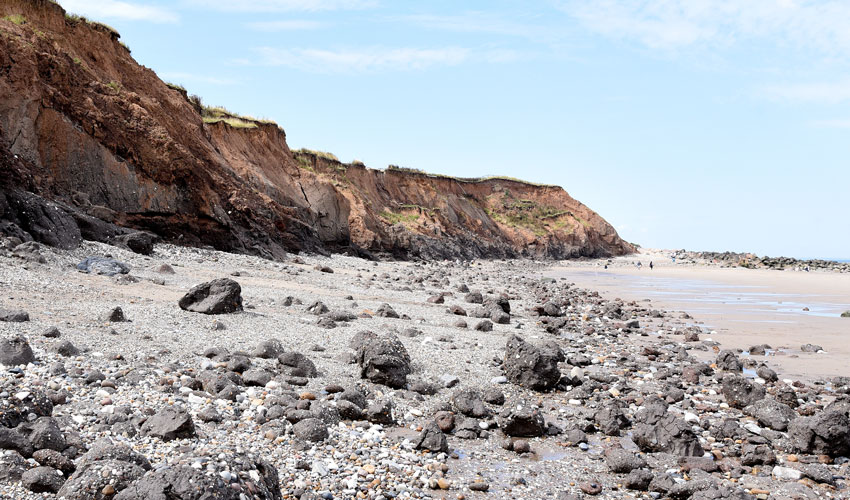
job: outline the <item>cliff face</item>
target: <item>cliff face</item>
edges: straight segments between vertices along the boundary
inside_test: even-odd
[[[67,16],[61,7],[46,0],[3,0],[0,4],[0,221],[0,233],[71,247],[81,238],[108,240],[123,227],[149,231],[166,240],[189,245],[208,245],[223,250],[278,258],[291,251],[348,251],[428,258],[533,256],[556,257],[617,255],[633,251],[602,218],[557,187],[535,185],[508,179],[462,180],[397,169],[381,171],[339,162],[313,153],[292,153],[286,143],[284,131],[275,124],[244,119],[205,120],[184,92],[166,85],[149,69],[137,64],[109,27]]]

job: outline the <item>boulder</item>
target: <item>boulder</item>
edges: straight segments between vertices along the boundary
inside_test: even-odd
[[[0,309],[0,322],[4,322],[17,323],[26,322],[30,320],[30,316],[26,311],[20,310],[14,310]]]
[[[722,380],[721,391],[728,404],[733,407],[741,409],[745,407],[753,404],[765,397],[765,390],[763,386],[737,374],[727,374]]]
[[[303,377],[312,378],[317,376],[318,372],[313,362],[303,354],[294,351],[282,353],[278,357],[278,362],[283,368],[289,376],[298,377]]]
[[[773,399],[766,398],[755,402],[755,403],[742,409],[744,413],[757,419],[761,425],[777,431],[785,431],[788,427],[789,423],[799,415],[789,406]]]
[[[151,234],[139,231],[136,231],[116,237],[115,242],[119,245],[127,248],[136,253],[144,255],[151,255],[153,252],[155,242],[157,238]]]
[[[307,442],[317,442],[322,441],[328,437],[328,432],[327,425],[321,420],[317,418],[306,418],[296,423],[293,427],[293,433],[297,438]]]
[[[57,497],[67,500],[106,500],[114,498],[115,493],[122,491],[145,474],[145,470],[134,463],[116,460],[100,460],[79,468],[67,481],[57,493]]]
[[[411,373],[410,358],[404,346],[397,337],[391,335],[381,336],[363,342],[358,350],[357,361],[361,369],[361,377],[376,383],[385,385],[394,388],[403,388],[407,382],[407,376]]]
[[[738,372],[742,371],[743,366],[741,360],[734,351],[728,350],[723,350],[717,355],[716,364],[717,368],[721,370]]]
[[[685,421],[668,412],[666,403],[656,398],[646,403],[645,407],[637,412],[631,438],[643,452],[664,452],[682,456],[703,456],[703,450],[698,438]]]
[[[194,286],[179,302],[180,309],[206,314],[221,314],[242,311],[241,287],[237,282],[228,278],[221,278]]]
[[[646,461],[632,452],[618,446],[606,449],[604,455],[606,464],[611,472],[616,473],[629,473],[633,470],[643,468],[647,466]]]
[[[850,456],[850,421],[846,407],[828,408],[817,415],[797,418],[790,422],[788,429],[788,434],[792,447],[798,452],[812,454],[821,454],[833,457]]]
[[[417,450],[418,449],[422,449],[434,452],[448,452],[448,443],[445,435],[436,422],[430,421],[424,425],[423,429],[414,443]]]
[[[59,491],[65,481],[60,471],[49,467],[40,466],[26,471],[21,475],[21,482],[26,489],[36,493],[55,493]]]
[[[534,390],[541,391],[553,388],[560,379],[561,375],[557,362],[564,360],[564,356],[560,349],[555,346],[548,345],[542,346],[535,346],[525,341],[517,335],[513,335],[507,342],[504,363],[505,374],[512,383]]]
[[[35,361],[35,356],[26,338],[22,336],[15,336],[0,340],[0,364],[8,366],[26,365],[31,362]]]
[[[128,274],[131,268],[124,263],[114,259],[106,257],[94,256],[90,256],[82,261],[76,266],[79,271],[87,273],[110,276],[114,276],[118,274]]]
[[[483,400],[480,392],[473,389],[466,389],[455,392],[452,396],[451,403],[458,412],[466,416],[477,418],[487,417],[490,413]]]
[[[165,441],[169,441],[175,439],[182,439],[195,437],[195,428],[190,414],[185,410],[172,407],[168,407],[161,410],[151,417],[146,420],[142,427],[142,434],[157,437]]]
[[[545,422],[543,417],[539,410],[525,401],[520,401],[507,405],[500,414],[498,420],[499,426],[505,435],[519,437],[534,437],[543,436],[545,429]]]

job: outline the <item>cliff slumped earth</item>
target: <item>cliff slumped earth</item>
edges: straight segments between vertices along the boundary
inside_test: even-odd
[[[340,162],[327,154],[289,150],[284,131],[276,124],[233,115],[225,110],[211,112],[181,89],[162,82],[153,71],[138,64],[110,27],[67,14],[58,4],[45,0],[6,0],[0,7],[0,233],[71,249],[84,239],[109,242],[128,233],[128,229],[145,231],[169,242],[274,258],[296,251],[347,252],[360,256],[391,255],[402,258],[515,257],[556,258],[621,255],[634,251],[604,219],[556,186],[543,186],[506,178],[459,179],[392,167],[382,171]]]

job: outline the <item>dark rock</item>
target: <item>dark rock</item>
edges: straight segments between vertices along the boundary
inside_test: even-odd
[[[13,429],[6,427],[0,427],[0,449],[12,450],[17,452],[25,457],[31,456],[34,451],[32,445],[26,436],[17,429]]]
[[[175,439],[183,439],[195,437],[195,428],[190,414],[184,410],[171,407],[167,407],[155,414],[146,421],[142,427],[142,434],[157,437],[165,441],[169,441]]]
[[[77,468],[82,469],[95,462],[115,460],[119,461],[132,463],[140,467],[145,470],[151,470],[151,465],[148,459],[125,444],[115,443],[108,439],[102,439],[95,442],[87,452],[78,461]]]
[[[805,464],[800,467],[803,476],[823,484],[835,485],[836,481],[833,473],[830,468],[822,464]]]
[[[272,359],[284,352],[284,348],[281,342],[276,339],[261,341],[256,348],[251,352],[251,356],[266,359]]]
[[[564,355],[557,347],[541,346],[535,346],[525,341],[518,336],[514,335],[507,341],[504,363],[505,374],[510,381],[518,385],[531,389],[540,391],[550,389],[557,384],[561,376],[558,366],[558,362],[564,360]]]
[[[363,409],[366,407],[367,403],[366,396],[359,390],[355,388],[349,388],[340,393],[339,393],[336,399],[339,400],[348,401],[356,405],[358,408]]]
[[[624,480],[624,486],[628,489],[639,491],[647,491],[654,477],[654,476],[650,471],[640,469],[636,470],[632,470]]]
[[[307,418],[300,421],[293,426],[293,432],[296,437],[307,442],[318,442],[327,438],[329,434],[326,424],[321,420],[317,418]]]
[[[25,365],[31,362],[35,361],[35,356],[28,342],[25,337],[20,335],[0,340],[0,364],[11,366]]]
[[[290,376],[297,377],[302,377],[313,378],[317,376],[318,372],[313,362],[307,357],[301,353],[292,351],[283,353],[278,356],[278,362]]]
[[[329,308],[321,301],[315,301],[307,307],[306,311],[311,314],[318,316],[323,315],[329,312]]]
[[[179,302],[180,309],[206,314],[221,314],[242,311],[241,287],[237,282],[228,278],[221,278],[194,286]]]
[[[54,350],[59,354],[66,357],[77,356],[81,351],[70,341],[66,340],[60,342],[54,346]]]
[[[57,494],[58,497],[67,500],[106,500],[112,498],[115,493],[123,490],[145,474],[145,470],[134,463],[109,459],[92,462],[85,467],[80,467],[65,483]]]
[[[37,416],[51,416],[53,409],[53,403],[46,393],[34,388],[29,389],[0,400],[0,426],[9,427],[15,427],[19,424],[28,420],[29,413]],[[18,395],[24,395],[20,399]]]
[[[609,403],[600,408],[594,415],[594,420],[600,431],[609,436],[620,436],[620,430],[628,428],[630,424],[628,419],[623,412],[619,405]]]
[[[64,450],[66,446],[66,442],[59,426],[55,419],[51,417],[39,417],[33,426],[29,436],[30,442],[35,450],[48,449],[60,452]]]
[[[337,400],[337,409],[339,414],[342,419],[354,421],[363,419],[363,413],[362,409],[355,404],[350,401],[344,400]]]
[[[129,266],[121,262],[114,259],[105,257],[91,256],[82,261],[76,266],[79,271],[87,273],[110,276],[114,276],[118,274],[128,274],[130,270]]]
[[[376,312],[376,316],[380,317],[391,318],[399,318],[399,314],[387,303],[382,303],[379,307]]]
[[[111,309],[108,313],[104,315],[104,321],[109,322],[124,322],[128,321],[121,307],[116,307]]]
[[[757,376],[763,379],[767,382],[774,382],[778,381],[778,374],[773,370],[766,365],[762,364],[756,370]]]
[[[610,471],[614,473],[628,473],[633,470],[643,468],[647,465],[645,460],[637,456],[632,452],[624,449],[618,446],[606,449],[604,453],[606,463]]]
[[[819,414],[812,416],[796,418],[788,426],[788,435],[792,446],[796,451],[804,453],[829,455],[831,457],[850,456],[850,421],[846,408],[828,408]]]
[[[807,343],[808,344],[803,344],[800,348],[802,352],[806,352],[815,353],[823,350],[823,347],[819,345]]]
[[[266,462],[243,455],[227,456],[223,461],[217,457],[212,462],[225,462],[227,468],[235,479],[226,483],[219,474],[209,474],[205,469],[196,469],[187,465],[179,465],[163,468],[149,472],[113,497],[116,500],[236,500],[247,498],[259,500],[282,500],[277,470]]]
[[[407,382],[407,376],[411,373],[410,358],[403,344],[394,335],[387,335],[364,342],[360,347],[357,354],[357,361],[361,368],[361,377],[376,383],[386,385],[393,388],[403,388]]]
[[[636,414],[632,435],[632,439],[643,452],[664,452],[682,456],[703,456],[703,450],[696,435],[684,421],[667,412],[667,404],[659,400],[650,402]]]
[[[489,332],[493,330],[493,323],[489,320],[485,319],[477,323],[474,328],[477,331],[485,332]]]
[[[415,444],[416,449],[424,449],[433,452],[444,452],[448,451],[448,443],[445,435],[435,421],[429,421],[424,425],[423,429],[414,444]]]
[[[774,430],[781,431],[785,431],[791,421],[799,415],[790,407],[773,399],[764,398],[743,409],[744,413],[757,419],[760,424]]]
[[[273,374],[266,370],[258,368],[252,368],[254,369],[249,369],[242,373],[243,383],[247,386],[256,386],[263,387],[271,381],[273,377]]]
[[[476,292],[471,292],[466,295],[464,299],[467,303],[482,304],[484,301],[483,296],[480,292],[474,291]]]
[[[741,452],[741,464],[746,466],[763,465],[768,465],[776,463],[776,457],[770,446],[763,444],[759,444],[757,445],[744,445]]]
[[[716,364],[717,368],[721,370],[738,372],[742,371],[743,365],[736,353],[730,350],[723,350],[717,355]]]
[[[496,405],[500,405],[504,404],[505,400],[505,396],[503,392],[497,387],[490,387],[485,389],[482,395],[483,400],[490,404]]]
[[[738,374],[728,374],[723,377],[721,389],[723,395],[729,405],[740,409],[753,404],[765,397],[765,390],[763,386],[752,381]]]
[[[10,322],[15,323],[26,322],[30,320],[30,316],[26,311],[20,310],[12,310],[0,309],[0,322]]]
[[[393,421],[392,411],[393,407],[391,399],[384,399],[373,403],[368,406],[365,412],[366,418],[369,422],[385,425],[391,425]]]
[[[455,392],[452,396],[451,402],[455,409],[460,413],[464,415],[476,418],[482,418],[488,416],[490,413],[483,400],[479,391],[472,389],[466,389]]]
[[[545,424],[544,419],[539,410],[533,407],[525,401],[520,401],[509,405],[500,413],[498,420],[499,426],[506,435],[518,437],[534,437],[543,436],[545,429]]]
[[[144,255],[151,255],[153,252],[156,236],[143,232],[138,231],[122,235],[115,238],[115,242],[121,246],[125,247],[136,253]]]
[[[16,451],[9,450],[4,453],[0,453],[0,481],[8,483],[20,480],[22,475],[30,466],[24,457]]]
[[[41,335],[47,338],[59,338],[61,334],[61,333],[57,327],[53,326],[47,328]]]
[[[59,491],[65,481],[65,479],[58,470],[48,467],[41,466],[25,471],[21,477],[21,481],[24,487],[29,490],[36,493],[55,493]]]
[[[448,411],[439,411],[434,415],[434,420],[437,424],[441,431],[445,433],[451,432],[454,428],[455,424],[455,419],[454,414]]]

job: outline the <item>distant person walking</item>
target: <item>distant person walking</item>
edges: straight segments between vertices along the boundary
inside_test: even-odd
[[[639,260],[637,263],[637,268],[640,269],[641,269],[642,265],[642,264]]]
[[[653,268],[653,263],[654,262],[650,261],[649,266],[652,271]]]

